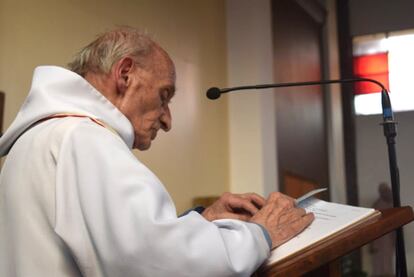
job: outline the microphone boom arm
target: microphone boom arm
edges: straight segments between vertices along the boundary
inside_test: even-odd
[[[352,79],[325,80],[317,81],[297,82],[293,82],[273,84],[265,84],[246,86],[242,86],[227,88],[219,89],[221,93],[226,93],[232,91],[238,90],[257,89],[271,88],[288,87],[306,86],[319,85],[339,83],[346,83],[365,82],[369,82],[377,84],[381,89],[387,91],[385,87],[379,82],[373,79],[363,78],[350,78]]]

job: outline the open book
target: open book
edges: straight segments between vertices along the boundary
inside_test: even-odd
[[[328,202],[314,198],[313,195],[326,189],[320,189],[311,192],[297,199],[297,205],[303,208],[308,212],[313,212],[315,216],[315,220],[301,233],[284,244],[272,250],[271,255],[266,264],[271,264],[280,262],[292,256],[301,251],[313,246],[319,242],[337,235],[351,227],[364,223],[380,215],[380,212],[374,209],[358,207]]]

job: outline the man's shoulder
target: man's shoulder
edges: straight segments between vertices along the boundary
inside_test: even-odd
[[[56,143],[56,151],[58,159],[62,161],[75,161],[80,159],[85,161],[102,162],[113,162],[116,160],[121,160],[124,164],[128,160],[136,162],[136,159],[132,152],[122,139],[116,132],[105,126],[100,124],[89,118],[66,118],[61,121],[55,122],[56,134],[56,138],[60,137],[59,142]]]
[[[97,154],[100,156],[105,152],[111,152],[119,155],[119,153],[130,153],[129,149],[122,139],[113,131],[111,129],[99,124],[92,119],[85,117],[67,117],[63,118],[55,119],[49,123],[49,126],[44,126],[44,131],[49,134],[49,147],[56,155],[58,157],[65,153],[71,155],[91,155],[93,156]]]
[[[118,142],[120,139],[116,132],[109,127],[93,118],[88,117],[70,116],[49,119],[39,124],[33,128],[34,133],[42,134],[42,136],[46,136],[48,140],[56,141],[60,145],[68,141],[80,141],[86,144],[89,143],[99,143],[105,141],[109,141]]]
[[[54,119],[55,120],[53,128],[56,133],[62,134],[70,137],[75,136],[77,137],[82,136],[84,140],[88,138],[99,139],[103,139],[107,138],[110,139],[119,138],[119,135],[109,126],[102,122],[91,117],[85,117],[69,116],[64,118]]]

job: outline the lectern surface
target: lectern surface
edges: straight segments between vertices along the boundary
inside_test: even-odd
[[[256,276],[299,276],[306,273],[328,264],[342,256],[410,222],[414,220],[414,213],[411,207],[407,206],[405,207],[388,209],[381,211],[382,215],[369,223],[357,226],[313,246],[293,256],[289,259],[282,262],[263,266],[257,271]]]

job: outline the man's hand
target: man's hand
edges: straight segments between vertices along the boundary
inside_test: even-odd
[[[265,204],[266,200],[261,196],[257,194],[253,193],[239,194],[233,194],[226,192],[215,202],[210,206],[205,209],[202,214],[206,219],[210,221],[218,219],[236,219],[245,221],[249,221],[251,217],[257,213]]]
[[[249,221],[255,223],[262,225],[268,231],[272,241],[272,249],[279,246],[294,237],[306,228],[314,219],[314,215],[311,213],[306,214],[304,209],[295,207],[295,200],[292,198],[278,192],[274,192],[269,197],[266,203]]]

